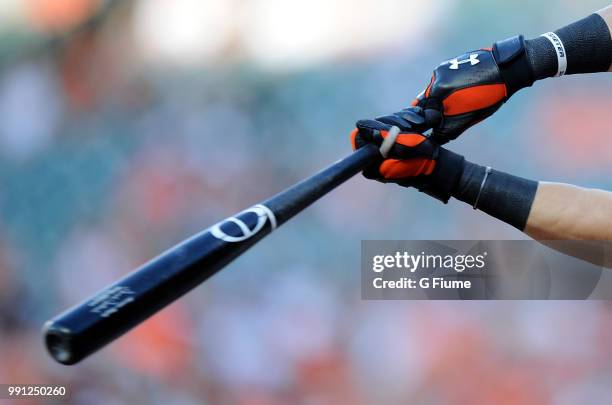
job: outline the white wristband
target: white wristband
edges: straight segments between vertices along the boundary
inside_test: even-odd
[[[562,76],[565,74],[567,67],[567,58],[564,46],[560,38],[553,32],[547,32],[547,33],[540,35],[547,38],[552,44],[555,50],[557,55],[558,65],[558,70],[556,75],[557,77]]]

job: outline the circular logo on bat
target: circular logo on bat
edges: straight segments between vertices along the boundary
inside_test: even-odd
[[[251,237],[259,232],[264,226],[269,219],[273,231],[277,225],[275,215],[269,208],[262,204],[258,204],[241,212],[235,216],[230,217],[212,226],[210,229],[211,234],[216,238],[228,242],[241,242]],[[256,220],[254,224],[247,224],[241,217],[245,218],[245,214],[255,214]],[[230,235],[223,230],[224,226],[227,230],[230,226],[240,233],[238,233]]]

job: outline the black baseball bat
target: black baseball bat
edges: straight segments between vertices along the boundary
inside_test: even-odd
[[[336,187],[355,175],[385,152],[370,144],[363,147],[316,174],[296,184],[275,196],[220,222],[173,247],[85,301],[46,322],[43,329],[45,346],[55,360],[66,365],[75,364],[128,331],[177,299],[210,277],[269,233]]]

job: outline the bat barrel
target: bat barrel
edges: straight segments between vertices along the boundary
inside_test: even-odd
[[[374,145],[367,145],[347,157],[271,198],[219,223],[173,247],[90,298],[45,323],[43,330],[45,344],[50,354],[56,361],[67,365],[76,363],[120,336],[203,282],[272,231],[324,195],[357,173],[381,155]]]

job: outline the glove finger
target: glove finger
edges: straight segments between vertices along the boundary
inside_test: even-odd
[[[394,180],[410,178],[422,175],[428,175],[432,173],[435,167],[436,163],[434,160],[423,158],[417,158],[415,159],[400,160],[396,159],[386,159],[380,166],[378,170],[384,179],[389,180]]]
[[[376,116],[376,120],[382,122],[391,126],[396,126],[402,131],[413,131],[413,127],[412,123],[407,120],[406,119],[395,114],[390,115],[377,117]]]
[[[417,106],[403,109],[390,115],[377,117],[376,120],[389,125],[393,125],[398,127],[405,132],[423,132],[430,128],[427,126],[422,108]]]
[[[432,142],[429,138],[421,134],[415,133],[400,133],[397,138],[395,143],[388,153],[388,158],[403,159],[409,159],[421,157],[430,158],[434,157],[438,146]]]
[[[422,108],[417,106],[418,107],[411,107],[403,109],[396,114],[408,121],[412,124],[412,132],[422,133],[426,131],[431,128],[426,121],[426,117]]]
[[[413,107],[405,108],[396,113],[398,115],[410,122],[413,126],[418,126],[424,124],[424,117],[422,108],[417,106]]]
[[[361,121],[357,122],[358,127],[353,129],[350,134],[350,140],[353,150],[356,150],[364,146],[369,143],[372,143],[378,146],[382,144],[383,138],[380,131],[371,127],[362,125]]]
[[[372,143],[378,146],[380,146],[384,140],[383,133],[386,135],[387,131],[389,130],[390,126],[381,122],[373,120],[359,120],[356,124],[358,132],[355,136],[355,142],[357,147],[360,147],[367,143]]]
[[[372,132],[377,131],[384,131],[389,130],[390,126],[379,121],[370,119],[363,119],[365,120],[360,120],[356,122],[356,126],[358,129]]]

